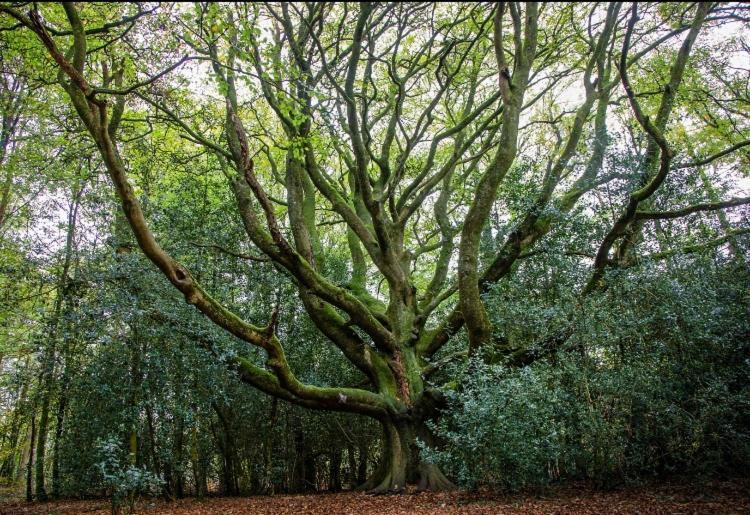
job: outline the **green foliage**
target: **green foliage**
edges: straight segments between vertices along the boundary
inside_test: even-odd
[[[140,495],[145,494],[155,495],[162,484],[162,480],[144,468],[138,467],[128,463],[127,455],[117,438],[111,438],[97,440],[96,450],[99,461],[95,465],[103,486],[109,491],[112,499],[113,513],[119,513],[122,507],[128,508],[130,513],[134,512],[135,503]]]
[[[658,477],[747,473],[750,460],[750,349],[747,341],[750,275],[746,267],[718,266],[697,259],[670,274],[655,276],[653,268],[621,276],[605,295],[599,295],[576,321],[576,343],[552,361],[519,370],[473,361],[461,369],[460,390],[449,393],[450,407],[435,429],[446,442],[445,448],[424,449],[425,456],[447,467],[464,486],[486,485],[512,489],[544,485],[556,480],[584,478],[603,486]],[[503,311],[514,315],[505,322],[508,330],[517,331],[516,326],[530,327],[528,305],[521,305],[528,317],[518,317],[516,306],[503,304]],[[531,332],[545,332],[543,303],[537,303]],[[586,343],[586,355],[582,356],[578,345]],[[559,325],[554,316],[548,319],[552,325]]]

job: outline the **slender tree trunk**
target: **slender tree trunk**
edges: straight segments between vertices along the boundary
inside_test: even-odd
[[[271,410],[267,430],[267,435],[264,444],[264,468],[261,489],[262,493],[271,495],[274,493],[273,472],[273,442],[274,428],[278,414],[278,399],[273,398],[271,402]]]
[[[35,484],[36,498],[41,501],[46,500],[47,496],[45,486],[45,469],[44,471],[46,448],[50,398],[51,394],[47,391],[43,391],[40,415],[37,433]],[[42,382],[47,385],[47,380]]]
[[[219,483],[219,488],[221,493],[227,493],[226,482],[226,465],[224,445],[223,438],[217,424],[211,421],[211,430],[213,434],[216,445],[218,447],[220,460]]]
[[[157,476],[162,477],[162,471],[161,462],[158,455],[154,426],[154,420],[153,411],[150,402],[146,402],[147,430],[148,428],[149,445],[151,453],[152,466]],[[163,491],[166,498],[169,498],[169,487],[164,484]]]
[[[157,475],[161,475],[160,468],[160,461],[157,454],[156,441],[154,432],[153,411],[149,403],[146,404],[147,425],[150,449],[151,453],[152,465],[154,469],[157,473]]]
[[[304,441],[304,437],[301,430],[297,428],[294,433],[294,459],[292,467],[291,491],[294,493],[298,493],[304,491],[304,473],[302,463],[302,458],[305,452]]]
[[[177,498],[184,498],[184,474],[182,468],[184,449],[184,422],[182,416],[179,416],[175,423],[174,444],[174,455],[178,468],[174,480],[175,484],[174,491]]]
[[[208,464],[205,455],[202,455],[200,462],[200,469],[201,473],[200,478],[200,491],[202,492],[202,496],[208,495]]]
[[[57,499],[60,495],[60,442],[63,432],[65,412],[67,405],[67,400],[69,379],[67,369],[63,374],[63,383],[58,402],[56,418],[55,435],[53,445],[52,484],[52,495]]]
[[[336,446],[332,450],[330,455],[329,482],[329,490],[336,492],[341,491],[341,465],[342,449]]]
[[[347,447],[347,480],[348,488],[353,488],[356,484],[356,468],[355,451],[353,445],[349,444]]]
[[[221,435],[217,434],[217,438],[222,456],[223,463],[222,472],[224,493],[228,495],[238,495],[238,483],[236,478],[235,455],[235,448],[231,425],[227,415],[219,405],[215,404],[213,406],[218,416],[222,428]]]
[[[292,485],[293,492],[298,493],[313,491],[317,491],[316,468],[316,462],[315,457],[312,453],[301,427],[298,427],[295,432],[295,457],[293,469],[294,471]]]
[[[33,500],[32,489],[34,456],[34,444],[36,437],[36,414],[34,409],[31,418],[31,433],[29,443],[29,454],[26,475],[26,498],[27,502],[31,502]]]
[[[359,444],[358,453],[358,458],[359,460],[356,475],[356,480],[358,485],[362,485],[366,482],[367,478],[367,473],[369,457],[369,447],[367,441],[361,440]]]
[[[142,461],[142,457],[139,452],[138,423],[138,416],[135,414],[139,403],[139,395],[142,383],[141,362],[141,356],[142,350],[139,341],[138,332],[133,327],[130,343],[131,352],[130,361],[130,393],[129,404],[131,409],[134,414],[133,419],[130,424],[126,442],[129,452],[129,461],[131,465],[136,466],[140,465]]]
[[[178,360],[175,381],[175,402],[178,407],[175,414],[173,444],[173,454],[177,468],[174,478],[174,489],[175,495],[179,498],[184,497],[184,473],[183,469],[184,453],[184,416],[181,408],[184,404],[183,385],[184,378],[183,373],[183,340],[179,339]]]
[[[303,459],[303,480],[305,487],[305,491],[310,491],[308,490],[317,491],[318,489],[316,467],[316,460],[314,455],[308,450]]]
[[[207,483],[207,473],[204,453],[199,442],[199,430],[197,426],[193,426],[191,434],[191,460],[195,490],[194,494],[198,498],[203,498],[207,493],[208,488]]]

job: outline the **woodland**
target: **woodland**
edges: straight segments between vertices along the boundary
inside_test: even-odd
[[[356,490],[372,494],[449,491],[506,494],[584,483],[597,491],[656,481],[747,478],[750,463],[750,4],[717,2],[554,3],[518,2],[82,3],[0,2],[0,494],[29,502],[59,499],[110,499],[113,511],[132,510],[140,500],[302,494]]]

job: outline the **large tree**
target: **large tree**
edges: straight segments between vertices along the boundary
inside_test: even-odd
[[[196,309],[232,335],[266,352],[262,365],[246,354],[231,358],[243,381],[270,395],[308,408],[358,413],[380,421],[385,435],[380,468],[363,486],[374,491],[399,491],[412,481],[433,490],[452,486],[435,465],[421,461],[416,439],[432,441],[425,422],[439,413],[445,387],[428,382],[441,363],[470,354],[522,367],[564,347],[572,332],[566,325],[533,347],[518,348],[492,328],[482,297],[496,282],[510,279],[522,260],[542,251],[544,237],[578,217],[594,223],[589,249],[566,249],[589,268],[577,282],[582,297],[606,288],[609,269],[633,266],[660,239],[652,221],[677,220],[697,212],[730,208],[749,203],[747,198],[720,199],[715,188],[705,202],[673,206],[663,187],[675,173],[696,173],[721,162],[725,172],[745,154],[748,143],[747,90],[736,87],[736,74],[716,68],[708,42],[693,63],[698,40],[747,22],[743,6],[710,3],[653,5],[498,3],[365,3],[106,5],[65,3],[26,10],[23,5],[1,4],[6,28],[33,31],[57,71],[57,79],[101,155],[140,249]],[[210,158],[217,173],[224,175],[252,254],[235,256],[272,264],[278,275],[293,284],[309,321],[365,376],[358,386],[316,385],[300,381],[283,348],[294,343],[279,329],[282,313],[271,298],[265,323],[245,321],[200,285],[195,275],[157,240],[128,176],[138,161],[127,158],[133,135],[157,124],[175,132]],[[745,229],[734,229],[724,216],[724,233],[702,244],[719,246]],[[435,356],[465,331],[465,349],[437,360]],[[727,143],[718,148],[707,143],[718,135]],[[612,187],[615,196],[604,201],[597,196]],[[734,122],[710,126],[710,116]],[[694,121],[675,124],[676,113]]]

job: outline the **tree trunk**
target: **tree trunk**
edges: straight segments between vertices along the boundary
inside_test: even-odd
[[[62,437],[65,413],[67,404],[68,386],[69,380],[67,370],[63,374],[63,383],[58,401],[53,447],[52,482],[52,495],[57,499],[60,495],[60,441]]]
[[[386,493],[399,493],[404,491],[407,484],[415,484],[419,490],[442,491],[454,489],[455,485],[445,477],[437,465],[425,462],[421,459],[417,439],[430,443],[432,438],[423,422],[403,421],[381,421],[384,433],[381,460],[376,472],[359,488],[375,494]]]
[[[304,471],[303,476],[306,487],[306,491],[312,490],[314,492],[318,491],[316,456],[309,452],[304,457],[304,461],[303,465]]]
[[[239,485],[237,479],[236,468],[236,456],[233,429],[228,418],[231,412],[224,412],[219,405],[214,403],[212,406],[217,414],[222,430],[220,435],[217,430],[216,438],[222,457],[222,475],[220,478],[222,485],[222,489],[225,495],[233,496],[239,494]]]
[[[294,434],[295,456],[293,468],[292,481],[291,488],[293,493],[300,493],[317,490],[316,471],[316,466],[315,459],[301,427],[297,427]]]
[[[348,488],[353,488],[356,484],[356,470],[355,451],[353,445],[350,443],[347,447],[347,480]]]
[[[334,447],[331,452],[330,456],[329,479],[329,490],[335,492],[341,491],[341,466],[342,450],[338,447]]]
[[[275,489],[273,479],[273,458],[274,428],[278,415],[278,399],[273,398],[271,402],[271,410],[269,418],[266,437],[263,450],[264,464],[263,476],[261,479],[260,492],[267,495],[273,495]]]
[[[185,423],[182,409],[177,409],[174,418],[173,456],[177,467],[176,473],[174,477],[175,482],[173,491],[178,498],[183,498],[185,494],[184,483],[185,483],[183,466],[184,464],[184,441]],[[178,353],[179,359],[177,363],[177,374],[175,378],[175,402],[177,406],[184,405],[183,384],[183,365],[184,347],[182,338],[179,341]]]
[[[33,468],[34,458],[34,444],[36,436],[36,414],[33,410],[31,417],[31,432],[29,444],[29,454],[27,466],[26,483],[26,498],[27,502],[31,502],[33,500],[32,489]]]
[[[369,458],[369,447],[367,442],[362,439],[359,444],[358,449],[358,458],[359,460],[356,475],[357,483],[361,485],[365,483],[367,479],[367,470]]]
[[[304,470],[302,460],[305,451],[304,442],[304,437],[301,430],[297,428],[294,433],[294,448],[295,452],[292,469],[291,488],[291,493],[299,493],[304,491]]]
[[[146,402],[145,404],[147,427],[148,431],[149,443],[151,454],[152,466],[157,476],[162,477],[162,469],[157,446],[154,425],[154,419],[153,410],[151,406],[151,402]],[[165,482],[162,488],[162,493],[166,499],[170,499],[171,495],[169,485]]]
[[[195,424],[191,431],[191,440],[190,447],[191,461],[194,483],[194,495],[201,500],[207,493],[207,485],[206,470],[204,454],[199,442],[198,436],[199,430]]]
[[[185,494],[184,487],[184,474],[183,470],[184,450],[184,422],[181,414],[177,419],[175,426],[174,442],[173,453],[175,461],[178,465],[174,479],[174,491],[177,498],[183,498]]]
[[[49,391],[50,386],[45,380],[42,384],[48,384],[46,391],[42,392],[42,401],[37,438],[36,461],[35,484],[36,496],[38,500],[43,501],[47,498],[45,483],[45,471],[44,471],[49,413],[49,406],[51,393]]]

